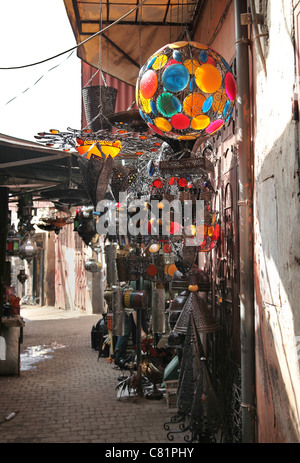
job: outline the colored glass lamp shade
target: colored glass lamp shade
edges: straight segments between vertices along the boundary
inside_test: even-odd
[[[218,223],[209,226],[205,225],[204,228],[204,237],[203,241],[199,246],[198,250],[201,252],[208,252],[212,250],[217,244],[220,238],[221,234],[221,229]]]
[[[114,141],[100,140],[84,140],[77,138],[77,144],[76,149],[79,154],[89,160],[92,154],[101,158],[105,155],[106,157],[111,156],[112,158],[116,157],[119,153],[121,149],[121,142],[118,140]]]
[[[7,239],[7,253],[10,255],[17,255],[19,251],[20,239],[17,237],[11,237]]]
[[[205,139],[218,130],[228,122],[232,115],[237,94],[236,83],[229,66],[222,56],[208,46],[195,42],[174,42],[163,47],[151,56],[140,70],[136,85],[136,100],[141,116],[152,130],[162,136],[186,140],[192,140],[201,137]]]

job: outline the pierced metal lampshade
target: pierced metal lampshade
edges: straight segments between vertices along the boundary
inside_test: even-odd
[[[174,328],[174,331],[178,333],[186,334],[188,325],[191,315],[193,316],[198,333],[211,333],[216,331],[220,329],[220,325],[214,318],[210,310],[207,305],[206,301],[196,292],[191,292],[187,299],[182,311],[178,319]]]
[[[34,240],[30,236],[25,243],[20,246],[19,251],[19,255],[21,259],[25,260],[29,263],[31,263],[31,262],[38,252],[38,249]]]
[[[177,320],[181,313],[188,296],[188,292],[184,291],[176,297],[170,305],[169,310],[169,324],[171,329],[173,329],[177,321]]]

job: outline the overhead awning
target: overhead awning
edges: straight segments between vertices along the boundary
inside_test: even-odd
[[[205,1],[201,0],[144,0],[139,1],[133,0],[64,0],[66,9],[77,43],[86,42],[77,48],[78,57],[85,62],[131,85],[135,85],[138,74],[140,69],[150,56],[163,46],[171,42],[188,39],[187,34],[192,37],[195,24]],[[103,29],[106,29],[101,33],[88,40],[87,39]]]
[[[22,196],[29,193],[39,197],[42,192],[56,190],[58,186],[66,186],[71,183],[77,185],[81,185],[82,181],[76,155],[66,152],[46,147],[40,144],[0,134],[0,187],[7,187],[12,197]],[[52,197],[50,193],[49,199]]]

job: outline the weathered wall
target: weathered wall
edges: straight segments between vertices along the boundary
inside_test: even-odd
[[[85,264],[88,258],[92,256],[92,249],[84,244],[78,233],[73,230],[73,222],[62,228],[59,234],[55,236],[55,306],[69,310],[84,312],[88,314],[97,313],[102,313],[103,307],[103,299],[101,291],[101,277],[102,273],[92,274],[85,269]]]
[[[300,316],[299,311],[300,289],[299,282],[300,270],[299,266],[300,238],[299,231],[298,122],[294,119],[293,106],[295,75],[295,61],[292,0],[271,2],[256,2],[257,11],[265,14],[265,24],[259,31],[269,35],[261,39],[267,74],[263,72],[262,64],[252,40],[254,99],[253,111],[254,171],[254,232],[255,256],[256,334],[257,409],[258,423],[258,442],[300,442],[300,390],[299,357],[297,353],[297,342],[300,338]]]
[[[300,0],[278,0],[271,2],[264,0],[257,0],[255,4],[258,13],[264,13],[265,22],[259,29],[258,33],[269,34],[260,38],[267,74],[263,70],[263,65],[253,39],[255,35],[252,26],[249,26],[250,45],[249,49],[252,108],[254,203],[255,301],[256,352],[257,442],[300,442],[300,379],[299,370],[300,316],[299,311],[300,289],[300,263],[299,156],[299,126],[296,115],[299,79],[295,73],[296,56],[294,42],[300,27],[294,22],[296,6],[300,10]],[[234,26],[234,0],[230,5],[219,32],[215,34],[216,27],[228,4],[226,0],[213,0],[206,3],[194,39],[212,47],[230,61],[235,54]],[[222,154],[223,144],[218,154]],[[221,165],[222,172],[226,166]]]

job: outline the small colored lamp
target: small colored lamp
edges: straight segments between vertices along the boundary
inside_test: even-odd
[[[79,154],[89,160],[92,154],[96,156],[102,158],[104,154],[106,157],[111,156],[112,158],[116,157],[119,153],[121,149],[121,142],[118,140],[114,141],[100,140],[87,140],[77,139],[77,144],[76,149]]]

